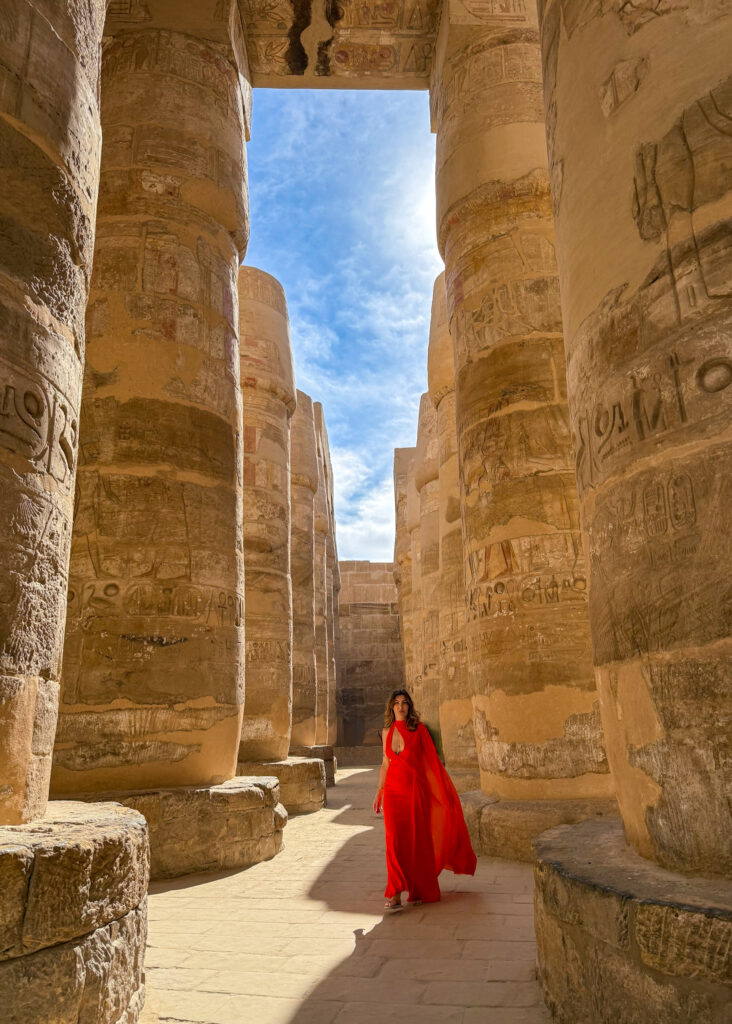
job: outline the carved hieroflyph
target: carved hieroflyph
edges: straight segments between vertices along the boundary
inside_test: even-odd
[[[242,267],[239,273],[239,314],[243,416],[245,600],[246,646],[245,703],[239,758],[243,762],[285,759],[289,751],[292,707],[292,589],[290,573],[290,422],[296,400],[285,292],[273,277],[253,267]]]
[[[703,873],[732,872],[732,826],[722,773],[728,757],[730,659],[728,582],[731,547],[728,513],[730,504],[729,429],[732,394],[732,172],[732,80],[728,61],[732,12],[720,3],[575,5],[555,0],[543,5],[542,35],[548,134],[562,284],[570,416],[583,525],[588,537],[589,591],[595,662],[608,750],[628,839],[639,852],[670,868]],[[598,175],[585,155],[613,152]],[[670,89],[665,69],[678,68]]]
[[[582,544],[567,405],[558,281],[544,131],[541,66],[536,16],[529,4],[484,4],[464,21],[446,12],[441,25],[431,95],[437,146],[438,236],[446,267],[447,310],[454,355],[457,446],[459,452],[467,658],[482,789],[505,799],[579,799],[610,796],[612,786],[602,740],[588,623],[587,570]]]
[[[87,315],[87,349],[60,719],[54,761],[54,787],[59,793],[220,782],[234,775],[243,693],[243,589],[241,431],[236,273],[248,233],[243,100],[231,48],[173,32],[130,26],[105,48],[102,79],[103,155],[93,276]]]

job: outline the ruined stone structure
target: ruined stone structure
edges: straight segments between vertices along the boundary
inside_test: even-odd
[[[366,764],[382,761],[381,734],[385,706],[391,691],[404,686],[404,665],[393,563],[362,561],[340,561],[339,639],[337,653],[337,755],[340,764]]]
[[[405,670],[408,687],[417,705],[421,707],[422,687],[423,652],[421,562],[420,531],[420,510],[419,493],[416,483],[416,466],[417,450],[415,446],[413,457],[409,459],[406,478],[406,526],[409,548],[409,566],[411,570],[409,588],[409,599],[406,610],[410,626],[403,632],[411,638],[411,649],[405,659]]]
[[[540,4],[547,128],[561,283],[570,410],[589,583],[594,656],[606,743],[624,826],[580,827],[549,833],[539,845],[537,921],[541,975],[549,1003],[560,1022],[626,1020],[628,993],[648,1020],[721,1022],[729,1011],[729,949],[732,921],[729,887],[718,877],[732,875],[732,830],[723,765],[729,760],[731,647],[725,603],[730,557],[728,460],[732,361],[729,339],[732,316],[732,177],[731,9],[724,3],[681,3],[659,12],[653,3],[573,9],[557,0]],[[600,175],[585,154],[607,152]]]
[[[337,734],[338,645],[340,580],[333,507],[333,480],[322,408],[294,392],[283,295],[274,279],[248,268],[240,323],[237,278],[248,235],[245,148],[254,86],[429,88],[437,151],[438,242],[447,268],[435,287],[429,351],[429,398],[423,397],[416,448],[395,451],[396,532],[394,566],[406,678],[462,790],[472,830],[483,851],[526,858],[537,832],[537,921],[540,975],[553,1016],[563,1024],[722,1024],[726,1019],[732,846],[724,767],[729,760],[729,474],[732,163],[731,10],[725,0],[538,0],[486,0],[406,0],[390,4],[134,0],[13,0],[0,11],[2,214],[0,253],[0,906],[0,991],[9,1024],[135,1024],[142,1006],[147,876],[232,868],[273,856],[281,846],[286,804],[295,812],[321,807]],[[344,573],[341,649],[351,649],[357,606]],[[251,776],[235,778],[243,717]],[[597,815],[615,791],[623,820]],[[342,736],[354,726],[343,700]]]
[[[85,309],[89,293],[99,181],[101,132],[98,87],[105,4],[91,1],[81,10],[76,5],[19,3],[3,10],[0,49],[3,87],[0,99],[2,243],[0,247],[0,623],[0,892],[0,983],[4,1019],[16,1023],[53,1019],[66,1021],[92,1018],[100,1024],[115,1024],[122,1014],[134,1024],[145,994],[142,967],[147,921],[146,898],[148,867],[146,827],[141,815],[118,806],[47,802],[58,707],[78,443],[85,336]]]
[[[394,579],[397,590],[397,601],[402,641],[405,685],[412,692],[414,680],[413,662],[414,656],[414,639],[411,609],[413,600],[412,587],[412,562],[410,533],[407,524],[409,469],[414,457],[415,448],[397,448],[394,452],[395,537],[394,558]]]
[[[466,23],[448,12],[441,22],[430,90],[437,144],[438,243],[445,260],[448,316],[454,351],[456,425],[459,457],[467,620],[465,630],[481,788],[490,800],[482,814],[483,849],[530,858],[530,836],[550,824],[608,812],[613,785],[603,744],[599,705],[592,666],[587,607],[587,571],[582,547],[567,406],[559,290],[545,143],[541,65],[535,13],[528,5],[491,5]]]
[[[94,267],[87,317],[88,332],[61,709],[54,762],[53,790],[63,794],[220,783],[235,774],[243,685],[243,573],[239,460],[241,413],[238,364],[236,273],[248,236],[244,146],[246,116],[232,46],[121,20],[105,53],[102,78],[103,150]]]
[[[304,393],[298,390],[296,409],[291,421],[291,571],[293,602],[293,643],[292,662],[293,666],[291,747],[313,747],[316,743],[316,677],[314,570],[315,553],[314,501],[318,486],[318,466],[312,400]]]
[[[437,602],[439,651],[439,726],[445,763],[459,792],[477,789],[480,783],[473,723],[473,706],[467,666],[465,597],[460,490],[455,413],[455,383],[453,347],[448,325],[444,274],[440,274],[434,284],[428,355],[429,393],[436,411],[438,448],[439,519],[438,523],[439,567]]]
[[[440,712],[439,633],[440,566],[439,549],[439,476],[437,415],[429,394],[425,392],[420,399],[414,473],[414,481],[419,503],[419,570],[420,612],[414,623],[420,634],[419,649],[421,660],[418,670],[420,681],[420,712],[423,720],[430,729],[440,750],[439,727]]]
[[[295,410],[297,475],[292,476],[290,453],[291,414],[284,396],[296,396],[282,382],[293,380],[284,294],[275,279],[250,268],[241,268],[259,297],[246,302],[259,310],[254,335],[260,339],[260,356],[250,358],[247,373],[243,372],[244,436],[245,546],[247,611],[247,681],[244,719],[238,771],[243,776],[275,776],[280,782],[282,802],[291,814],[309,813],[324,806],[326,785],[335,783],[335,763],[330,735],[335,726],[335,645],[339,585],[331,467],[323,407],[299,391],[304,405],[299,419]],[[295,660],[292,652],[294,633],[293,605],[297,607],[297,681],[293,676]],[[291,551],[296,546],[296,593],[293,598]],[[260,414],[255,428],[248,412],[249,403]],[[297,495],[296,522],[290,516],[292,495]],[[251,336],[241,327],[242,351]],[[247,381],[251,381],[253,396],[248,400]],[[247,452],[252,449],[251,462],[247,469]],[[250,615],[250,592],[254,606]]]
[[[319,463],[322,468],[323,491],[320,510],[324,514],[325,542],[325,620],[326,664],[325,677],[326,697],[323,704],[319,741],[321,745],[334,746],[337,734],[336,703],[336,638],[338,631],[338,593],[340,589],[340,582],[335,527],[333,476],[328,437],[322,404],[317,401],[314,405],[314,419]]]
[[[274,278],[253,267],[242,267],[239,272],[239,309],[243,426],[243,448],[246,666],[245,706],[238,757],[242,762],[277,761],[288,756],[292,718],[292,586],[290,574],[290,420],[296,400],[287,308],[283,288]]]

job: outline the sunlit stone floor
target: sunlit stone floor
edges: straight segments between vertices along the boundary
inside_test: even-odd
[[[382,916],[385,877],[383,821],[373,815],[370,806],[376,783],[376,769],[349,769],[338,773],[337,788],[328,790],[328,809],[291,820],[285,829],[285,850],[273,860],[236,873],[196,876],[151,886],[149,947],[146,960],[148,1000],[143,1022],[194,1022],[200,1024],[356,1024],[379,1021],[409,1024],[538,1024],[549,1021],[534,974],[535,949],[532,920],[532,873],[529,865],[481,858],[475,878],[442,875],[443,902]]]

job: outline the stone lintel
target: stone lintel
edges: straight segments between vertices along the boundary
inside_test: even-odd
[[[473,845],[477,854],[505,859],[533,862],[536,858],[532,843],[538,835],[556,826],[572,824],[592,818],[618,818],[618,809],[614,800],[598,798],[594,799],[559,800],[509,801],[475,790],[461,794],[461,802]]]
[[[52,801],[44,817],[25,825],[0,827],[0,986],[3,1024],[75,1024],[86,1020],[99,1024],[136,1024],[144,999],[143,960],[147,928],[147,892],[149,869],[147,830],[144,818],[134,810],[115,804]]]
[[[536,924],[539,958],[539,975],[552,1016],[561,1024],[662,1024],[722,1024],[732,1004],[732,890],[723,879],[696,878],[669,871],[638,855],[626,842],[620,820],[592,821],[550,829],[536,840]]]
[[[290,756],[282,761],[261,763],[257,762],[241,762],[237,770],[251,776],[275,776],[279,781],[281,799],[289,815],[298,815],[317,811],[326,806],[326,770],[324,761],[319,758]]]

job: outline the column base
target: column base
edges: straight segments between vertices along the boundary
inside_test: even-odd
[[[281,799],[289,815],[293,816],[318,811],[327,804],[325,765],[322,759],[291,756],[278,762],[243,762],[238,765],[238,770],[251,776],[275,776],[279,781]]]
[[[291,747],[289,753],[289,757],[299,757],[314,758],[323,760],[325,766],[326,780],[327,788],[336,785],[336,772],[338,768],[338,761],[335,755],[335,747],[327,745],[315,745],[311,747]]]
[[[585,821],[578,825],[552,829],[536,839],[536,923],[539,975],[552,1016],[563,1024],[724,1024],[732,1002],[729,950],[732,939],[732,898],[728,881],[692,878],[663,869],[635,853],[625,841],[621,822]]]
[[[473,771],[467,770],[454,769],[447,766],[445,767],[458,793],[462,795],[471,792],[479,790],[480,784],[480,774],[477,768]]]
[[[377,744],[364,745],[348,747],[349,746],[338,746],[334,748],[338,763],[342,767],[356,767],[380,765],[383,755],[383,748]]]
[[[148,842],[144,817],[120,805],[69,801],[51,801],[44,817],[23,825],[0,827],[0,990],[3,994],[2,1019],[5,1024],[74,1024],[86,1020],[99,1024],[137,1024],[144,1001],[143,961],[147,930]]]
[[[572,824],[593,818],[611,818],[619,820],[617,805],[612,799],[508,801],[474,790],[461,794],[461,801],[471,840],[476,854],[513,860],[532,862],[536,859],[532,841],[543,832],[558,825]]]
[[[282,832],[287,820],[287,813],[279,801],[279,784],[276,778],[235,778],[219,785],[163,788],[138,792],[120,791],[80,796],[84,800],[114,800],[140,812],[148,823],[150,848],[150,879],[156,880],[196,873],[244,868],[274,857],[283,846]]]

